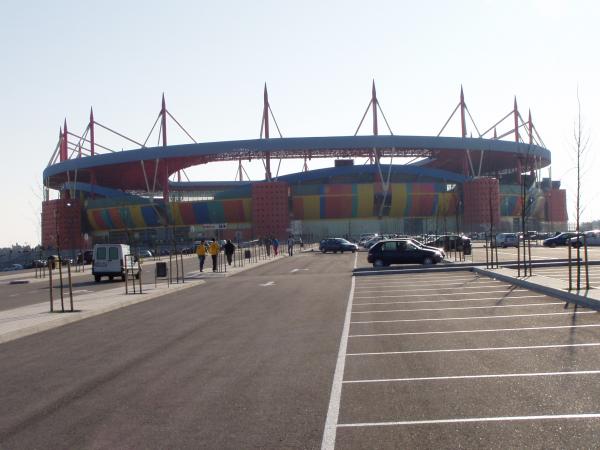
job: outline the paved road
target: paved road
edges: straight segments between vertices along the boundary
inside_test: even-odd
[[[446,448],[593,448],[600,440],[600,315],[593,310],[566,308],[558,300],[466,272],[350,277],[356,255],[309,253],[279,260],[229,278],[209,279],[205,285],[0,345],[0,448],[274,448],[320,448],[324,435],[327,448]]]
[[[284,259],[229,278],[212,279],[202,286],[1,345],[0,400],[0,448],[320,448],[333,374],[350,286],[354,255],[325,255],[308,253]]]

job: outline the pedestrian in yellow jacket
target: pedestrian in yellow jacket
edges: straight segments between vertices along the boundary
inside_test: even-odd
[[[200,243],[196,248],[196,253],[198,257],[199,261],[199,269],[202,273],[205,260],[206,252],[206,246],[205,241],[203,238]]]
[[[208,251],[211,256],[213,265],[213,272],[217,272],[217,257],[220,250],[220,247],[215,238],[213,238],[208,248]]]

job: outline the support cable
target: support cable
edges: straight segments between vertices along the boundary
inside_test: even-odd
[[[482,136],[468,108],[465,103],[465,108],[470,119],[474,127],[480,138],[482,137]]]
[[[94,124],[99,126],[133,143],[141,147],[143,147],[144,146],[140,143],[118,132],[107,127],[96,121],[94,121]]]
[[[49,161],[47,166],[53,165],[52,164],[56,161],[54,161],[56,158],[57,157],[60,146],[61,140],[63,139],[59,138],[51,157]]]
[[[387,127],[391,135],[394,135],[393,131],[392,131],[390,126],[384,113],[380,105],[379,100],[377,100],[377,106],[383,117]]]
[[[173,116],[167,109],[166,112],[171,118],[184,132],[194,143],[198,143],[197,142],[187,131]]]
[[[159,113],[148,135],[144,142],[143,147],[146,147],[146,143],[147,143],[156,125],[161,116],[161,113]]]
[[[145,168],[145,164],[144,160],[140,160],[141,168],[142,166],[142,171],[144,178],[145,183],[146,185],[147,191],[150,195],[150,188],[148,180],[147,175]]]
[[[158,173],[159,162],[160,162],[159,158],[158,157],[155,161],[155,170],[153,182],[152,195],[152,201],[154,201],[154,196],[156,192],[156,184]]]
[[[498,125],[513,114],[514,112],[512,109],[510,112],[496,123],[483,133],[481,135],[482,137],[492,130]],[[513,131],[514,133],[514,128]]]
[[[359,131],[366,116],[372,103],[372,100],[370,100],[368,105],[362,118],[354,134],[355,137]]]
[[[68,132],[68,134],[79,139],[81,139],[85,142],[90,143],[92,142],[86,138],[84,138],[71,132]],[[101,145],[95,142],[94,145],[108,151],[115,153],[116,151]]]
[[[460,104],[459,102],[445,123],[442,128],[439,132],[436,137],[439,137],[446,127],[454,115],[457,111],[460,106]]]
[[[276,119],[270,106],[270,104],[268,104],[268,109],[274,122],[276,126],[276,128],[281,139],[282,138],[283,138],[282,134],[280,130]]]

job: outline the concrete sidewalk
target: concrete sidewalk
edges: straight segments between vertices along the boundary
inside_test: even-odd
[[[535,275],[524,277],[518,277],[516,269],[503,267],[496,269],[487,269],[473,266],[472,271],[489,277],[510,283],[517,286],[522,287],[572,303],[597,310],[600,310],[600,289],[578,290],[568,290],[568,282],[560,279],[548,277],[541,275]]]
[[[50,313],[49,298],[40,298],[40,303],[3,311],[0,311],[0,343],[2,343],[98,315],[131,305],[204,284],[208,279],[228,277],[289,256],[280,254],[278,257],[247,263],[242,267],[227,266],[227,272],[214,273],[210,271],[201,273],[197,270],[185,273],[184,282],[168,284],[165,279],[159,279],[155,287],[152,276],[152,283],[142,282],[142,294],[125,294],[125,284],[120,284],[113,289],[74,296],[74,312],[56,312],[61,310],[61,303],[55,283],[54,313]],[[70,306],[68,293],[65,289],[64,299],[65,309],[69,310]],[[84,275],[90,276],[92,271],[87,271]],[[140,286],[136,283],[136,292]],[[41,281],[49,282],[47,278]]]

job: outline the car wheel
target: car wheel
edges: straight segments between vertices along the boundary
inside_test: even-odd
[[[109,278],[109,281],[113,281],[114,278],[111,274],[108,278]]]
[[[377,259],[373,264],[374,267],[384,267],[385,265],[385,264],[382,259]]]
[[[337,254],[337,250],[333,250],[333,253],[336,254]]]
[[[95,282],[100,282],[101,280],[101,276],[99,275],[95,275],[94,278]]]
[[[326,252],[326,251],[327,250],[323,249],[321,250],[324,255]]]
[[[504,250],[506,248],[506,244],[502,244],[501,246]]]
[[[556,247],[556,243],[552,242],[550,245],[551,248],[555,248]]]
[[[425,257],[423,260],[423,265],[431,265],[433,263],[433,259],[430,257]]]

